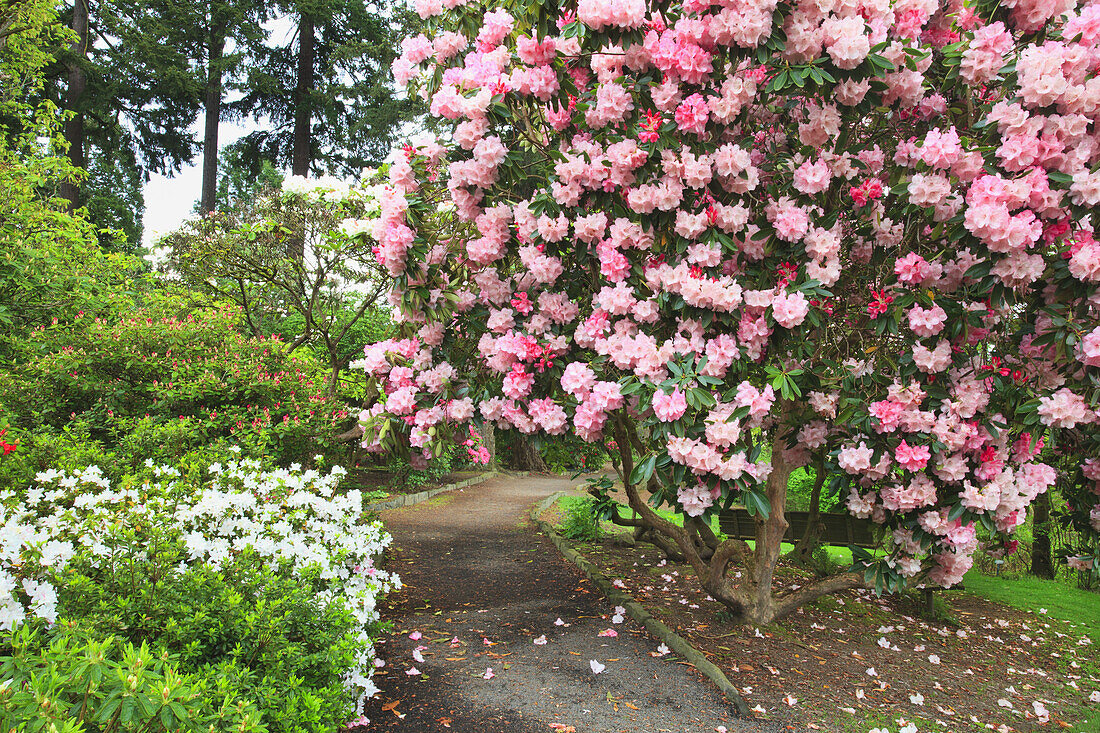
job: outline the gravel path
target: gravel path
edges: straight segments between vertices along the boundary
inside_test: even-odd
[[[383,512],[383,521],[395,540],[390,566],[401,574],[405,588],[388,599],[382,616],[394,622],[394,633],[378,647],[387,663],[375,680],[382,690],[366,707],[371,730],[472,733],[555,732],[564,733],[687,732],[704,733],[726,727],[730,732],[783,730],[770,724],[738,720],[719,693],[693,670],[670,657],[653,657],[657,644],[633,621],[611,624],[612,607],[575,567],[561,558],[550,541],[530,529],[525,512],[537,501],[571,485],[565,478],[499,476],[482,484],[445,495],[421,505]],[[592,673],[591,659],[605,666],[601,674]],[[532,640],[544,635],[548,643],[536,646]],[[616,637],[598,636],[610,627]],[[418,647],[424,662],[413,659]],[[421,675],[405,674],[414,667]]]

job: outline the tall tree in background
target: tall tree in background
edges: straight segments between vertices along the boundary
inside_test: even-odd
[[[226,90],[236,83],[246,60],[263,42],[267,34],[262,25],[268,18],[268,3],[263,0],[204,0],[200,2],[186,2],[182,0],[159,0],[171,7],[176,28],[185,29],[186,37],[182,45],[191,60],[201,87],[199,98],[203,114],[202,161],[202,189],[199,209],[204,212],[215,211],[218,185],[219,129],[221,122],[240,114],[252,112],[241,108],[230,110],[225,105]]]
[[[287,166],[298,176],[321,170],[336,174],[357,174],[362,167],[380,163],[390,151],[401,123],[413,118],[421,110],[417,100],[397,97],[391,82],[390,67],[396,57],[400,40],[418,20],[409,10],[361,0],[281,0],[280,9],[296,20],[296,32],[282,44],[269,44],[254,62],[241,99],[232,106],[243,114],[261,109],[266,123],[234,145],[241,149],[241,162],[257,173],[266,159],[278,167]]]
[[[71,21],[74,37],[68,58],[64,60],[66,75],[66,89],[63,108],[73,114],[64,122],[64,136],[69,146],[68,157],[73,166],[82,169],[86,168],[85,149],[84,116],[80,109],[87,86],[87,72],[85,68],[89,44],[89,32],[90,20],[87,0],[74,0]],[[79,206],[79,189],[76,181],[64,181],[62,185],[61,196],[68,201],[71,210]]]
[[[198,111],[199,84],[185,49],[188,25],[179,23],[182,0],[73,0],[64,10],[65,21],[73,31],[74,40],[57,53],[57,61],[48,71],[48,82],[44,93],[70,114],[64,129],[70,163],[91,173],[83,186],[68,184],[61,190],[70,207],[87,206],[97,224],[123,231],[132,245],[140,240],[142,207],[139,190],[152,172],[171,174],[194,157],[195,147],[188,130]]]

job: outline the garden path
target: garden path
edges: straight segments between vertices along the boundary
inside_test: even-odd
[[[738,720],[716,689],[689,667],[670,658],[653,656],[658,644],[634,621],[612,624],[613,607],[572,564],[563,560],[549,540],[533,531],[526,513],[535,502],[571,485],[562,477],[532,475],[528,477],[501,476],[416,506],[383,512],[383,521],[396,540],[389,566],[401,574],[405,588],[388,599],[382,616],[395,622],[393,633],[379,644],[379,653],[387,662],[375,681],[383,691],[366,705],[371,730],[500,733],[595,733],[658,732],[761,731],[781,730],[768,723]],[[605,667],[599,674],[593,673],[592,659]],[[547,643],[538,646],[533,640],[544,635]],[[599,636],[610,627],[618,636]],[[418,647],[423,662],[413,659]]]

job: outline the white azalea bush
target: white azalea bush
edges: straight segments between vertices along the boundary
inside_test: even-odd
[[[115,487],[95,466],[76,472],[44,471],[30,490],[0,492],[0,670],[22,627],[41,628],[43,643],[64,629],[79,628],[102,638],[112,635],[160,649],[177,661],[181,670],[227,677],[243,699],[255,700],[268,730],[333,730],[357,713],[366,697],[377,691],[371,678],[376,663],[372,638],[381,625],[375,602],[401,583],[397,576],[375,567],[374,561],[391,540],[378,521],[370,521],[360,490],[338,491],[345,470],[336,466],[328,474],[298,468],[268,470],[248,458],[225,465],[211,464],[204,480],[187,480],[173,467],[147,465],[145,471]]]

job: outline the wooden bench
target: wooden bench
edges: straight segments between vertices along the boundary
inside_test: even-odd
[[[877,525],[868,519],[859,519],[848,514],[832,513],[819,513],[817,519],[823,528],[819,541],[825,545],[850,546],[873,549],[882,546],[882,535],[876,533]],[[756,536],[755,518],[744,508],[731,508],[719,512],[719,526],[722,533],[733,539],[754,540]],[[807,511],[795,511],[787,510],[784,515],[789,525],[784,537],[785,541],[796,543],[804,536],[811,513]],[[934,614],[934,590],[961,590],[962,586],[958,585],[948,589],[925,587],[922,591],[926,614],[930,617]]]
[[[823,528],[820,539],[822,544],[876,548],[881,545],[881,537],[876,537],[874,529],[877,525],[869,520],[856,518],[849,514],[831,513],[820,513],[817,518]],[[732,508],[719,512],[719,525],[722,532],[729,537],[745,540],[755,539],[756,529],[754,518],[744,508]],[[785,511],[785,517],[789,525],[784,537],[786,541],[794,543],[803,537],[810,519],[811,513],[807,511]]]

